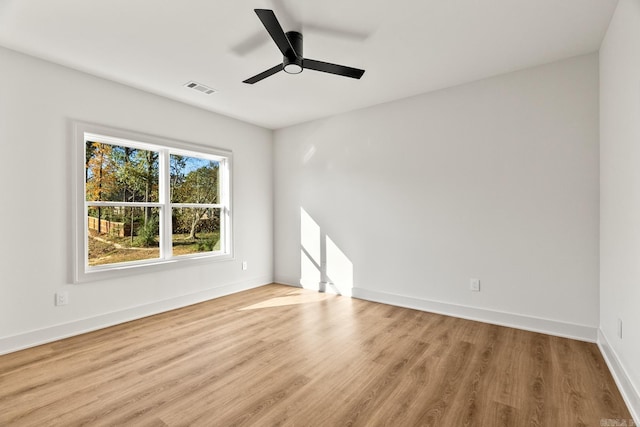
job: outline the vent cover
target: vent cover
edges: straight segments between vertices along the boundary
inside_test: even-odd
[[[188,88],[193,89],[208,95],[212,94],[217,91],[213,89],[199,83],[192,81],[190,81],[183,85]]]

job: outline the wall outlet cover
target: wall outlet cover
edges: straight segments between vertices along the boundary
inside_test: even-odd
[[[67,305],[69,301],[69,295],[67,291],[60,291],[55,293],[55,305],[58,306]]]

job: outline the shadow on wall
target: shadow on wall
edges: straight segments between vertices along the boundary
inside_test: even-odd
[[[353,280],[353,264],[345,254],[321,228],[315,220],[301,206],[300,211],[301,260],[300,271],[300,283],[303,288],[333,293],[346,296],[352,296]]]

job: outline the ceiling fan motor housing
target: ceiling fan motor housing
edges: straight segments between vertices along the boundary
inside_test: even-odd
[[[288,39],[296,54],[291,57],[287,56],[283,56],[283,65],[284,71],[290,74],[297,74],[303,71],[303,38],[302,34],[296,31],[291,31],[286,33],[287,39]]]
[[[303,37],[301,33],[296,31],[284,32],[273,11],[268,9],[253,9],[283,56],[282,62],[242,82],[249,84],[254,84],[281,71],[284,71],[289,74],[297,74],[302,72],[304,68],[326,73],[357,79],[361,78],[365,71],[361,69],[305,58],[303,54]]]

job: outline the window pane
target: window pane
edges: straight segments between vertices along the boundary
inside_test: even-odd
[[[159,208],[123,207],[88,207],[88,260],[90,266],[119,263],[133,261],[159,258]]]
[[[203,252],[220,251],[220,209],[216,208],[175,208],[172,210],[173,248],[173,254],[174,256]]]
[[[86,201],[157,202],[159,185],[158,152],[96,142],[87,141],[85,147],[85,167]]]
[[[212,160],[186,156],[172,155],[170,157],[170,180],[171,202],[176,203],[219,203],[219,162]]]

